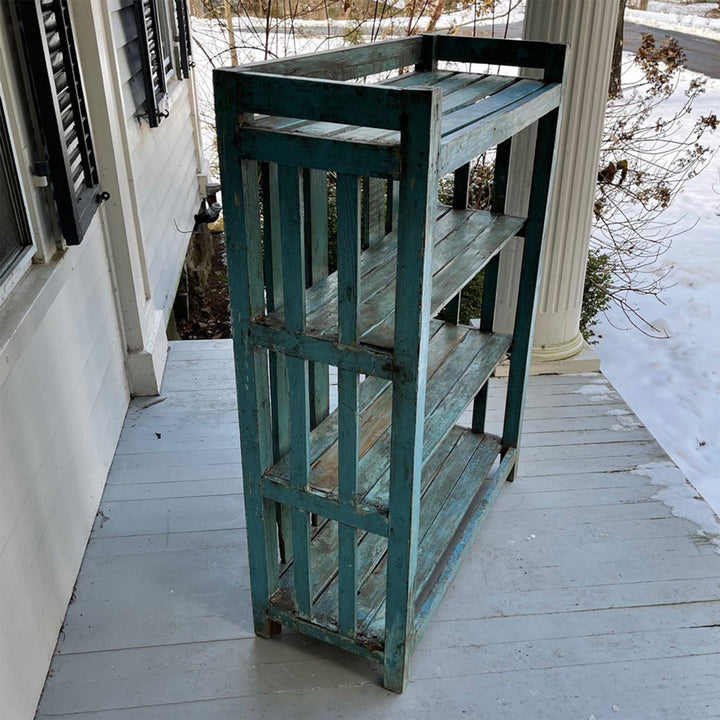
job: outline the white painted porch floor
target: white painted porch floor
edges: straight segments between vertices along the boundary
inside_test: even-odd
[[[379,665],[287,631],[274,640],[255,639],[252,631],[231,347],[227,340],[172,343],[161,402],[145,408],[150,399],[135,398],[129,411],[97,519],[36,717],[108,720],[222,720],[246,718],[347,718],[620,719],[705,719],[720,716],[720,556],[717,545],[691,521],[677,517],[658,496],[658,476],[697,503],[666,456],[601,374],[531,378],[519,480],[505,487],[414,656],[409,687],[401,697],[383,690]],[[501,380],[492,388],[493,415],[499,417]]]

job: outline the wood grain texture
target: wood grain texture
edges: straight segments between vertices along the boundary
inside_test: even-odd
[[[438,715],[481,714],[490,706],[497,720],[621,717],[713,718],[720,715],[717,681],[720,640],[715,624],[720,610],[720,555],[694,522],[675,516],[657,496],[664,486],[653,484],[631,452],[622,454],[620,471],[601,454],[570,475],[564,459],[550,459],[542,477],[520,472],[514,484],[506,484],[413,655],[409,688],[402,696],[390,696],[381,687],[381,665],[291,630],[272,642],[254,638],[243,514],[237,501],[239,473],[220,475],[211,493],[207,490],[214,466],[193,460],[210,436],[228,436],[227,448],[238,454],[237,413],[232,405],[228,416],[215,408],[227,391],[209,385],[168,390],[165,402],[143,409],[148,399],[133,399],[115,459],[134,457],[136,463],[112,468],[100,510],[85,557],[37,715],[38,719],[173,720],[181,716],[228,720],[261,712],[267,717],[367,718],[396,713],[429,720]],[[561,447],[606,438],[605,447],[634,444],[612,428],[620,417],[641,424],[601,374],[583,376],[544,376],[529,378],[522,446],[525,452],[533,446]],[[228,341],[172,343],[166,378],[171,384],[186,362],[194,363],[202,375],[233,370]],[[145,468],[148,433],[154,442],[164,443],[166,435],[186,450],[160,483],[161,463]],[[488,395],[489,417],[502,419],[505,380],[492,380]],[[165,486],[164,499],[148,503],[142,488]],[[604,387],[611,402],[578,392],[589,385]],[[140,497],[110,500],[112,493],[135,487]],[[174,502],[192,488],[187,483],[199,483],[184,503]],[[673,466],[658,449],[660,462]]]

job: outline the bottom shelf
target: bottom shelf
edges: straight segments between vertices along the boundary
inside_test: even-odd
[[[455,574],[460,556],[469,543],[514,465],[515,453],[512,449],[500,458],[501,443],[498,437],[455,427],[424,466],[422,478],[415,594],[416,613],[414,635],[419,636]],[[357,567],[358,585],[356,637],[353,642],[373,652],[382,651],[384,638],[387,539],[378,535],[357,530]],[[299,629],[312,623],[325,631],[324,639],[348,648],[348,638],[337,636],[338,592],[337,569],[338,523],[324,520],[314,531],[311,543],[311,563],[313,583],[313,617],[311,623],[293,624]],[[292,562],[282,571],[279,590],[271,598],[271,609],[281,614],[280,620],[295,615]]]

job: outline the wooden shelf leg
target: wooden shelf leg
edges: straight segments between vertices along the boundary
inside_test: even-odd
[[[551,182],[556,151],[556,128],[559,110],[555,109],[539,120],[530,193],[529,206],[520,276],[518,297],[506,401],[502,441],[504,446],[518,447],[521,432],[534,323],[534,314],[541,270],[542,254],[542,243],[549,200],[548,193]],[[513,468],[510,479],[515,476]]]

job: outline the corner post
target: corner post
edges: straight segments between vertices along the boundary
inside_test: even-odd
[[[433,238],[440,139],[441,90],[418,89],[405,92],[401,116],[401,170],[399,215],[404,219],[398,230],[397,276],[395,305],[394,358],[396,369],[393,381],[388,547],[385,658],[385,688],[401,693],[407,682],[414,616],[414,592],[418,537],[425,399],[429,333]]]

